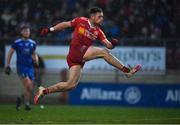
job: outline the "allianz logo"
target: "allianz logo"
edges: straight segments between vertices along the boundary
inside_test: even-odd
[[[103,90],[100,88],[83,88],[82,91],[81,95],[81,99],[83,100],[87,99],[85,100],[108,100],[121,101],[122,99],[122,91],[115,91],[107,90]]]
[[[180,102],[180,88],[179,90],[175,90],[169,89],[167,92],[165,100],[167,102],[171,101],[169,102]]]
[[[139,102],[141,98],[141,92],[139,88],[135,87],[128,87],[128,88],[124,90],[126,91],[116,90],[103,90],[100,88],[83,88],[80,96],[81,100],[95,100],[112,101],[121,101],[125,100],[127,103],[131,104],[135,104]]]

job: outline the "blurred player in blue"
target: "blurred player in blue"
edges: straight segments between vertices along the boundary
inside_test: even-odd
[[[30,103],[31,98],[32,94],[34,77],[34,62],[37,66],[38,64],[38,60],[37,56],[35,52],[36,48],[36,42],[28,37],[30,37],[30,29],[28,25],[26,24],[24,24],[20,26],[20,32],[21,38],[18,39],[14,41],[14,42],[11,46],[10,50],[9,50],[6,62],[5,73],[8,75],[10,75],[11,71],[10,62],[11,62],[11,58],[14,52],[16,51],[17,58],[16,62],[17,72],[19,77],[23,84],[24,90],[24,96],[25,110],[31,110]],[[16,110],[19,110],[22,100],[19,96],[16,101]]]

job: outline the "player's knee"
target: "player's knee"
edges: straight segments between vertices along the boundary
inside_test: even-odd
[[[76,82],[72,82],[68,84],[68,90],[72,90],[76,88],[77,84]]]
[[[30,91],[31,93],[32,89],[32,83],[31,82],[27,82],[25,86],[27,91]]]
[[[74,83],[70,85],[70,90],[72,90],[76,88],[77,87],[77,83]]]
[[[104,48],[102,50],[103,56],[105,56],[109,54],[110,52],[108,49]]]
[[[30,93],[32,90],[32,86],[31,85],[27,85],[26,88]]]

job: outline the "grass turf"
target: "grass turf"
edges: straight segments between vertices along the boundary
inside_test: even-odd
[[[44,124],[51,123],[49,124],[63,123],[67,123],[71,124],[73,123],[84,124],[88,124],[103,123],[101,124],[110,123],[119,123],[123,124],[130,123],[138,123],[136,124],[143,123],[170,123],[168,124],[176,123],[180,123],[180,109],[169,109],[147,108],[136,108],[114,107],[105,107],[83,106],[73,106],[51,105],[45,105],[45,109],[40,109],[40,107],[38,106],[33,106],[33,109],[30,111],[25,111],[22,106],[21,111],[16,111],[14,105],[0,105],[0,123],[10,123],[22,123],[29,124],[33,123],[40,124]]]

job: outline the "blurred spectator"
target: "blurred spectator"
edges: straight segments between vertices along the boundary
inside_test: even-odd
[[[44,26],[48,26],[53,23],[57,23],[64,20],[70,20],[74,18],[74,17],[86,15],[89,8],[93,6],[99,6],[103,8],[105,17],[103,26],[106,33],[108,37],[136,37],[162,38],[167,37],[171,38],[178,37],[177,32],[178,29],[176,29],[178,20],[175,15],[178,15],[176,8],[178,0],[150,0],[152,1],[146,0],[93,0],[89,1],[85,0],[56,0],[50,1],[48,0],[38,1],[10,0],[1,0],[0,13],[0,27],[1,25],[0,34],[1,38],[8,37],[14,37],[18,34],[15,34],[16,26],[18,23],[25,22],[30,22],[32,31],[34,31],[31,36],[37,36],[37,32],[40,27]],[[69,31],[65,31],[61,34],[57,35],[51,35],[63,41],[58,43],[60,44],[69,39],[70,33]]]
[[[13,16],[11,12],[10,14],[10,11],[7,7],[2,14],[1,17],[2,21],[6,24],[4,25],[9,25],[7,24],[11,21],[9,20],[12,20]]]

